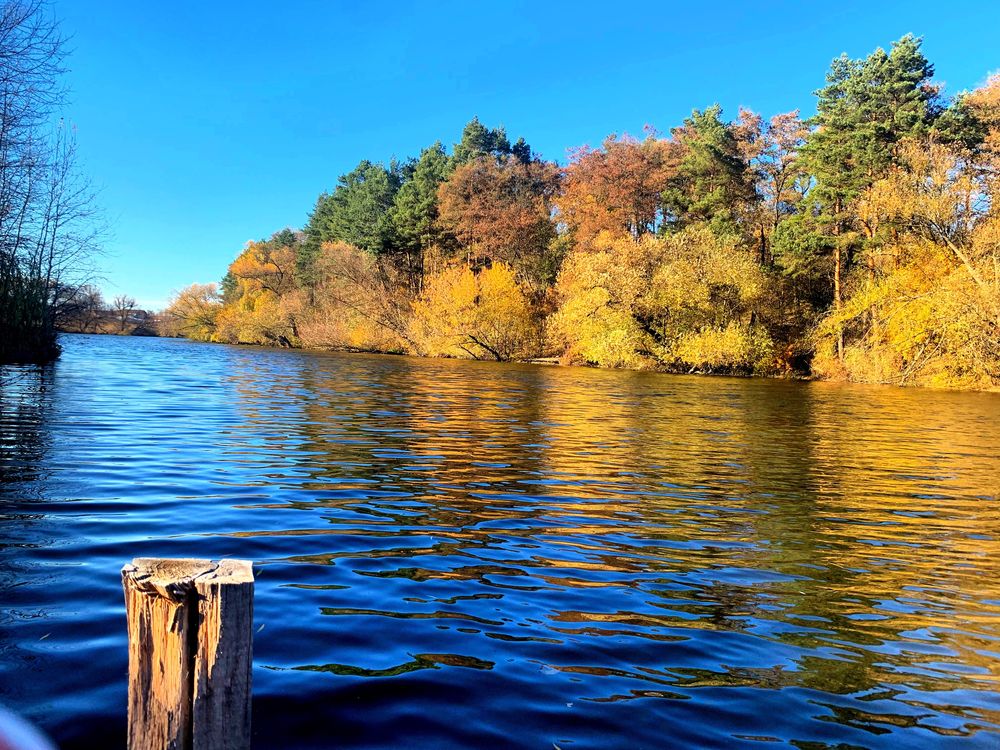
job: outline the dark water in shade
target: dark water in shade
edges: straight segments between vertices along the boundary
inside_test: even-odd
[[[126,652],[119,568],[134,556],[240,556],[257,562],[254,715],[255,747],[560,748],[1000,748],[1000,396],[349,355],[323,355],[116,337],[66,336],[62,361],[47,371],[6,368],[0,402],[0,700],[38,721],[68,749],[124,746]]]

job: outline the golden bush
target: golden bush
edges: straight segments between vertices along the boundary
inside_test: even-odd
[[[536,353],[537,327],[528,298],[517,282],[510,265],[498,263],[477,273],[465,266],[451,267],[427,279],[423,292],[412,306],[411,337],[419,353],[434,356],[446,356],[477,359],[510,360],[530,357]]]

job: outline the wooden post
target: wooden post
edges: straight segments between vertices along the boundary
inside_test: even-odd
[[[247,750],[250,746],[250,720],[252,645],[253,573],[250,561],[222,560],[137,558],[121,569],[127,614],[129,647],[128,750]]]

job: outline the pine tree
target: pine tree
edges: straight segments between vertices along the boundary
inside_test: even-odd
[[[393,250],[395,238],[393,223],[389,214],[401,181],[400,168],[394,164],[387,168],[381,164],[363,160],[355,169],[339,178],[338,185],[332,193],[321,195],[311,216],[306,231],[309,243],[315,246],[330,241],[344,241],[376,256]]]
[[[817,114],[808,122],[812,128],[801,151],[801,163],[814,179],[801,214],[785,223],[776,234],[775,250],[786,271],[800,276],[819,273],[832,277],[832,304],[838,310],[842,302],[843,275],[851,270],[864,243],[864,227],[857,223],[852,205],[856,198],[897,163],[896,151],[901,139],[928,134],[943,111],[937,87],[931,82],[933,67],[920,51],[921,40],[909,34],[893,44],[889,54],[880,48],[864,59],[854,60],[844,55],[834,60],[827,76],[827,85],[818,91]],[[838,341],[838,352],[843,352],[843,340]]]
[[[803,161],[817,181],[811,196],[824,210],[843,211],[857,195],[886,173],[895,162],[895,148],[901,139],[926,134],[942,111],[937,88],[931,82],[933,67],[920,51],[921,39],[908,35],[893,44],[890,54],[880,48],[863,60],[851,60],[844,54],[832,63],[825,87],[817,91],[817,114],[809,123],[813,128],[802,151]]]
[[[721,107],[716,104],[701,111],[695,110],[682,127],[674,129],[673,136],[682,147],[683,153],[677,171],[664,192],[664,210],[667,215],[666,227],[677,230],[695,223],[707,223],[717,236],[728,235],[734,236],[740,233],[740,215],[757,199],[747,166],[732,127],[721,119]]]
[[[476,116],[464,127],[461,139],[454,147],[452,159],[453,166],[460,166],[483,156],[492,156],[499,159],[512,153],[512,148],[506,134],[505,129],[501,126],[495,129],[486,128]],[[518,146],[522,153],[525,148],[530,151],[523,139],[519,139]]]
[[[423,268],[424,253],[432,246],[445,240],[437,224],[438,212],[438,188],[451,172],[451,164],[443,146],[439,141],[422,151],[419,158],[412,167],[409,175],[396,194],[390,214],[402,262],[411,278],[411,285],[418,287]]]

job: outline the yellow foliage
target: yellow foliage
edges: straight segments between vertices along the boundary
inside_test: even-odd
[[[705,228],[694,228],[661,239],[646,235],[637,241],[628,236],[599,235],[593,243],[594,252],[572,254],[565,263],[557,285],[562,304],[550,323],[550,336],[569,361],[587,362],[609,367],[653,368],[658,367],[680,370],[754,372],[770,369],[774,347],[765,329],[756,322],[755,310],[769,286],[769,279],[750,254],[718,238]]]
[[[277,246],[271,242],[250,242],[228,268],[235,282],[235,291],[218,314],[217,327],[213,339],[220,342],[287,346],[298,345],[295,315],[296,309],[293,276],[296,250],[287,246]]]
[[[555,346],[564,352],[564,359],[570,362],[587,362],[609,367],[645,368],[656,364],[648,354],[648,337],[632,314],[647,287],[652,268],[651,261],[660,256],[660,242],[647,234],[637,241],[627,236],[614,236],[607,232],[600,232],[593,242],[594,251],[574,253],[565,261],[557,283],[557,290],[562,300],[559,310],[550,320],[549,334]]]
[[[476,273],[464,266],[447,269],[429,278],[421,295],[412,305],[411,336],[419,352],[433,356],[448,356],[481,359],[509,360],[532,356],[536,338],[536,327],[528,299],[517,283],[511,267],[502,262]]]
[[[164,313],[161,331],[166,336],[181,336],[198,341],[211,341],[216,340],[217,321],[222,309],[215,284],[194,284],[174,294]]]
[[[295,262],[295,250],[287,246],[276,246],[271,242],[249,242],[244,250],[229,267],[229,272],[238,279],[240,284],[247,291],[268,291],[280,297],[293,289],[293,273]]]
[[[762,371],[767,369],[773,357],[773,342],[762,327],[732,320],[723,327],[708,327],[678,337],[673,347],[673,353],[678,360],[699,371]]]
[[[909,261],[893,271],[864,283],[849,297],[840,313],[832,313],[819,328],[820,342],[812,368],[819,377],[846,377],[854,381],[938,387],[989,388],[1000,384],[1000,319],[990,313],[1000,296],[978,287],[965,270],[933,245],[914,241],[908,250]],[[839,325],[849,332],[843,363],[838,362],[833,345],[833,333]]]
[[[841,307],[830,314],[818,327],[814,372],[821,377],[845,377],[854,381],[951,387],[988,388],[1000,385],[1000,227],[985,197],[984,171],[968,163],[969,156],[932,143],[907,143],[901,150],[902,167],[871,187],[859,202],[859,215],[869,229],[873,244],[867,275],[857,282]],[[842,361],[838,358],[833,342],[841,331],[846,339]]]
[[[234,343],[291,346],[297,345],[298,339],[290,306],[284,298],[279,297],[268,289],[245,289],[242,296],[233,302],[223,307],[219,314],[217,323],[218,327],[214,340],[229,343]]]

